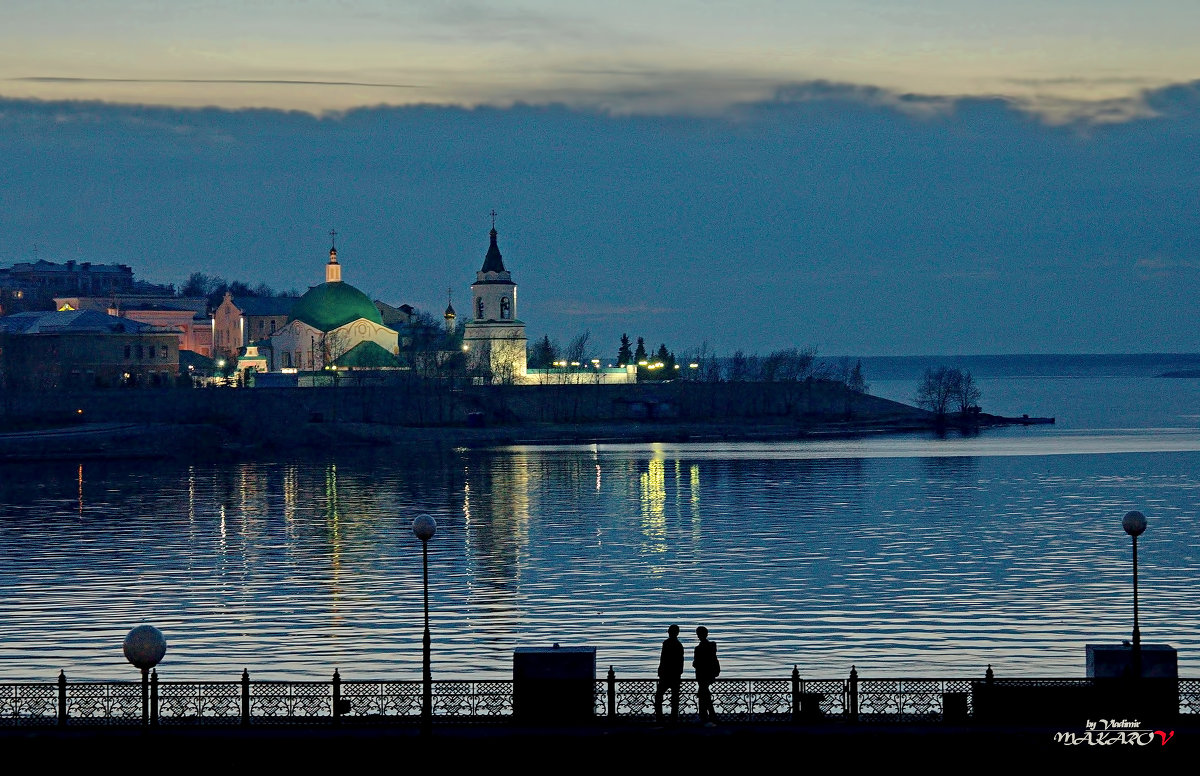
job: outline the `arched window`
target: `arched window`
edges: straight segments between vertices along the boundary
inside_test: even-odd
[[[500,319],[507,319],[511,317],[510,312],[510,303],[508,297],[502,297],[500,301]]]
[[[483,319],[484,315],[484,300],[480,297],[476,297],[476,319]]]

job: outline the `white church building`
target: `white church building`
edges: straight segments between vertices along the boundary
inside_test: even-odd
[[[463,348],[467,352],[470,371],[477,375],[477,382],[509,384],[604,384],[636,382],[636,366],[620,367],[601,367],[598,361],[586,364],[560,364],[548,369],[527,369],[527,338],[524,324],[517,316],[517,286],[504,264],[497,240],[497,233],[494,224],[490,232],[490,243],[483,264],[471,286],[472,304],[470,313],[463,327]],[[447,324],[451,327],[456,317],[452,307],[447,308]]]
[[[323,284],[311,287],[293,306],[286,325],[270,337],[271,360],[267,367],[270,371],[287,370],[321,370],[331,366],[376,368],[396,366],[395,357],[398,351],[398,332],[384,325],[379,310],[366,294],[342,280],[342,270],[335,247],[331,247]]]

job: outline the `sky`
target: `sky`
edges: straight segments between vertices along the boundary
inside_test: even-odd
[[[37,258],[128,263],[143,279],[181,283],[193,270],[299,291],[321,281],[329,228],[336,228],[346,280],[390,304],[410,303],[440,315],[449,287],[461,313],[486,248],[492,208],[529,336],[566,340],[582,331],[613,353],[622,332],[682,352],[706,344],[719,353],[814,345],[822,354],[1199,351],[1194,302],[1200,289],[1200,46],[1200,3],[1169,0],[984,3],[974,0],[730,2],[201,2],[6,0],[0,17],[0,265]]]

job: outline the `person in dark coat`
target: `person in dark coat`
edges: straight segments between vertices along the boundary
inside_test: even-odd
[[[674,724],[678,718],[678,697],[684,665],[684,648],[678,637],[680,629],[678,625],[672,624],[668,629],[668,638],[663,641],[658,668],[658,680],[655,696],[655,712],[656,722],[663,723],[663,704],[665,692],[669,689],[671,696],[671,719]]]
[[[720,674],[720,665],[717,656],[717,646],[715,642],[707,640],[708,632],[707,628],[700,626],[695,630],[699,641],[694,650],[693,667],[695,671],[698,688],[699,713],[701,722],[709,727],[716,724],[716,717],[711,694],[711,684]]]

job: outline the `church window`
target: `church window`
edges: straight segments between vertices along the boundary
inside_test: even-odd
[[[483,319],[484,315],[484,300],[480,297],[476,299],[476,319]]]
[[[284,360],[284,364],[285,368],[292,368],[292,358],[290,352],[283,352]]]
[[[502,297],[500,301],[500,319],[507,319],[511,317],[510,304],[508,297]]]

